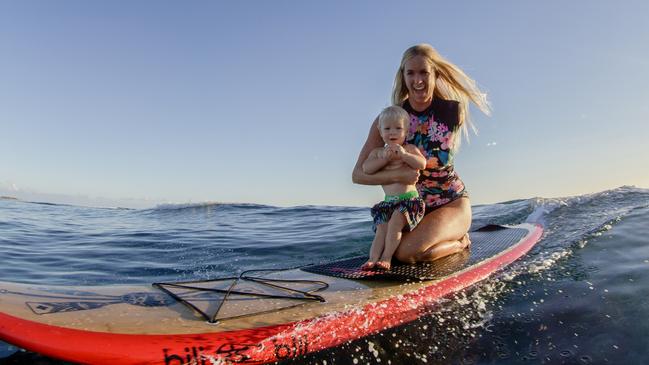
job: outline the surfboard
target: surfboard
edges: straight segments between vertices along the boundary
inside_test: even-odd
[[[527,253],[541,237],[543,229],[540,225],[527,223],[513,226],[487,226],[471,232],[472,245],[468,250],[430,263],[411,265],[395,263],[390,271],[361,271],[360,266],[367,258],[359,257],[296,269],[247,271],[235,277],[187,282],[156,283],[152,285],[62,286],[35,285],[0,282],[0,340],[25,349],[63,360],[91,364],[157,364],[172,365],[195,364],[258,364],[288,359],[343,344],[419,318],[439,299],[472,285],[494,274]]]

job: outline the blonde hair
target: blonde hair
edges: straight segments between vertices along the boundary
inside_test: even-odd
[[[383,123],[389,120],[397,120],[401,121],[404,128],[408,128],[409,123],[409,115],[407,111],[401,107],[395,105],[384,108],[381,112],[378,117],[378,124],[379,130]]]
[[[467,75],[458,67],[445,59],[429,44],[418,44],[407,49],[403,54],[400,65],[395,77],[392,95],[392,105],[401,105],[408,97],[408,90],[405,84],[403,74],[406,62],[416,56],[423,56],[427,59],[431,66],[435,76],[435,81],[433,97],[448,100],[454,100],[459,102],[459,111],[458,120],[464,136],[469,139],[467,124],[473,131],[477,133],[475,126],[471,122],[469,111],[469,102],[473,102],[485,115],[490,115],[491,108],[486,95],[477,87],[476,82]],[[459,137],[455,146],[459,146]]]

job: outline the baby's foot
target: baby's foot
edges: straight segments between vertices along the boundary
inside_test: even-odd
[[[361,270],[365,270],[365,271],[374,269],[376,265],[376,262],[372,261],[373,260],[368,260],[367,262],[363,264],[360,268]]]
[[[468,233],[466,233],[460,240],[460,246],[463,250],[470,247],[471,243],[471,241]]]
[[[376,268],[379,269],[389,271],[391,267],[391,263],[390,260],[381,260],[377,262],[376,263]]]

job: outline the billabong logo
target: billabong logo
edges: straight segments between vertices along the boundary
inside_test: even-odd
[[[168,349],[163,349],[165,365],[208,365],[205,361],[207,357],[201,354],[205,349],[202,347],[194,347],[190,350],[187,346],[185,349],[185,356],[186,360],[179,355],[175,354],[168,355]]]
[[[206,365],[211,364],[213,359],[221,359],[225,364],[240,363],[244,363],[251,359],[247,353],[255,345],[237,344],[228,344],[221,345],[218,349],[211,353],[209,351],[206,353],[204,348],[200,346],[185,347],[183,355],[169,353],[169,349],[163,349],[164,361],[164,365]]]

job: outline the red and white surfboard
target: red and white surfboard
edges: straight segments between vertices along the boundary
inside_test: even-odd
[[[144,286],[54,287],[0,282],[0,339],[25,349],[63,360],[91,364],[157,364],[161,365],[263,363],[286,359],[329,348],[417,319],[440,298],[468,287],[488,277],[518,259],[531,249],[542,235],[542,226],[534,224],[521,224],[497,229],[474,232],[470,251],[453,259],[457,266],[445,275],[426,281],[401,282],[378,280],[353,280],[308,272],[298,269],[269,274],[273,280],[301,279],[326,283],[329,287],[316,293],[323,301],[302,302],[276,309],[279,302],[295,301],[275,298],[247,298],[243,295],[219,308],[232,314],[214,324],[208,323],[191,308],[172,300],[155,288]],[[196,294],[193,300],[207,309],[214,305],[206,295]],[[236,316],[238,310],[247,315]]]

